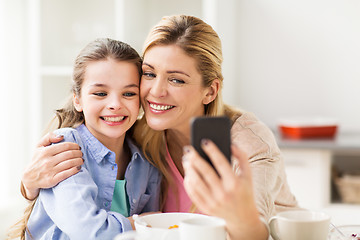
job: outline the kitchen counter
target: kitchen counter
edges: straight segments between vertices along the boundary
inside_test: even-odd
[[[280,148],[309,149],[330,150],[335,153],[341,153],[345,152],[350,153],[356,153],[360,154],[360,132],[339,132],[334,138],[306,139],[297,139],[285,138],[277,131],[274,132],[278,144]]]
[[[284,157],[285,168],[289,185],[298,200],[300,206],[310,209],[321,210],[329,213],[334,223],[339,225],[346,224],[360,224],[358,217],[360,213],[360,204],[349,204],[341,202],[336,192],[336,188],[334,185],[332,171],[336,169],[343,173],[349,173],[360,169],[360,132],[338,132],[334,138],[320,139],[297,139],[283,138],[279,132],[274,131],[275,137]]]

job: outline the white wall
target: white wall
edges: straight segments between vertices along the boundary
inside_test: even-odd
[[[1,87],[0,102],[1,106],[0,129],[0,161],[1,165],[0,170],[0,239],[4,239],[4,231],[20,216],[22,207],[25,202],[20,196],[19,189],[20,177],[26,160],[29,159],[28,132],[29,127],[25,124],[28,122],[29,115],[27,101],[28,92],[26,91],[27,83],[26,79],[25,28],[25,7],[24,0],[16,0],[8,1],[0,0],[0,79]]]
[[[141,52],[143,42],[150,28],[160,20],[161,16],[182,13],[202,17],[216,29],[222,39],[224,58],[224,98],[229,103],[253,112],[272,128],[276,128],[277,120],[281,117],[321,115],[338,118],[343,131],[353,130],[360,131],[360,46],[360,0],[354,0],[228,0],[224,1],[216,0],[117,0],[118,6],[123,7],[123,14],[115,17],[126,21],[118,36]],[[0,149],[1,154],[0,183],[1,194],[0,203],[12,200],[7,196],[19,197],[18,185],[22,170],[30,157],[34,135],[28,125],[31,115],[28,98],[32,94],[36,94],[36,90],[27,90],[21,86],[32,87],[28,81],[29,67],[27,56],[26,39],[28,32],[26,20],[29,2],[25,0],[0,0],[0,67],[2,90],[0,97],[2,114],[0,125],[1,138]],[[0,238],[5,225],[0,221]],[[8,216],[13,213],[7,208]],[[205,14],[204,9],[209,9]],[[71,1],[66,2],[71,5]]]
[[[281,117],[304,116],[317,116],[334,117],[340,120],[340,126],[343,131],[353,130],[360,131],[360,43],[360,0],[305,0],[301,1],[287,0],[239,0],[236,6],[236,45],[231,47],[236,55],[236,67],[233,74],[236,78],[236,87],[231,86],[237,93],[236,99],[233,103],[243,108],[254,112],[265,122],[272,127],[276,127],[277,119]]]
[[[122,18],[125,22],[123,34],[120,38],[131,45],[141,54],[144,41],[151,28],[160,21],[163,16],[167,16],[177,14],[182,14],[193,15],[201,18],[202,12],[202,0],[184,0],[180,1],[176,0],[122,0],[123,3],[124,15]],[[132,11],[129,11],[129,9],[136,9],[136,13]]]

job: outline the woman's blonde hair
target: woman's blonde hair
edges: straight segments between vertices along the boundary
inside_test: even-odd
[[[141,64],[142,66],[142,60],[139,54],[129,45],[120,41],[107,38],[100,38],[91,42],[84,48],[81,51],[77,57],[74,64],[73,70],[71,95],[81,96],[81,90],[85,75],[86,69],[89,63],[102,60],[113,59],[119,61],[123,61],[135,64],[138,70],[139,76],[139,80],[142,73]],[[73,97],[71,96],[66,104],[63,108],[56,110],[56,115],[51,123],[52,126],[54,121],[57,122],[57,128],[71,127],[74,128],[80,125],[85,121],[83,113],[76,110],[73,104]],[[24,215],[9,231],[7,239],[12,239],[20,237],[21,240],[25,240],[25,234],[27,231],[31,237],[31,234],[27,227],[27,223],[36,201],[36,199],[34,199],[25,210]]]
[[[212,27],[197,17],[182,15],[166,16],[155,26],[151,30],[145,42],[143,50],[143,57],[149,49],[156,46],[175,45],[181,48],[189,56],[195,59],[197,63],[197,68],[202,77],[203,87],[209,87],[215,79],[219,79],[220,85],[218,93],[215,99],[204,107],[205,115],[214,116],[226,115],[234,121],[240,113],[229,106],[223,103],[221,90],[223,85],[223,77],[221,68],[223,59],[222,55],[221,42],[219,37]],[[166,148],[165,131],[156,131],[151,128],[147,124],[144,116],[135,126],[134,136],[136,140],[142,147],[144,153],[151,162],[160,170],[164,177],[163,183],[162,208],[164,205],[164,199],[166,199],[167,191],[169,184],[173,184],[173,180],[169,172],[169,167],[165,161]]]

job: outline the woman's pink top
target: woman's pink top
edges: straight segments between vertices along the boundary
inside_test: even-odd
[[[173,187],[175,186],[169,186],[169,189],[168,193],[167,198],[165,201],[164,212],[189,212],[190,209],[192,205],[192,203],[185,190],[183,182],[184,180],[183,176],[181,175],[173,161],[168,150],[168,148],[166,148],[167,154],[166,159],[168,164],[170,168],[170,172],[173,177],[176,188]],[[177,191],[177,195],[176,193],[175,191]]]

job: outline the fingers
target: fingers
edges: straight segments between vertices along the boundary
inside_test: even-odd
[[[184,179],[184,186],[186,190],[189,190],[188,193],[193,194],[198,194],[201,196],[207,196],[211,193],[209,189],[209,187],[202,177],[202,174],[195,170],[197,169],[192,162],[188,161],[187,162],[183,164],[185,172],[186,173]],[[195,184],[197,186],[194,188]]]
[[[72,152],[71,154],[77,155],[81,153],[79,145],[75,143],[69,142],[64,142],[60,143],[45,147],[42,147],[38,150],[41,151],[41,155],[44,157],[49,157],[53,156],[58,155],[65,152]],[[54,165],[55,165],[59,162],[55,162]],[[57,158],[60,159],[61,159],[61,157]]]
[[[231,146],[233,156],[236,158],[239,165],[240,166],[241,174],[246,177],[251,177],[251,171],[249,162],[247,154],[236,146],[234,145]]]
[[[82,158],[72,158],[67,160],[59,162],[60,163],[55,166],[54,166],[53,170],[55,173],[56,174],[60,172],[64,171],[71,168],[79,168],[80,170],[82,163],[83,165],[83,161],[84,162]]]
[[[83,164],[82,153],[82,151],[78,149],[72,149],[67,146],[67,143],[56,150],[62,149],[63,147],[67,149],[64,149],[58,153],[57,152],[54,156],[53,164],[56,166],[61,165],[65,163],[69,164],[69,160],[74,160],[76,165],[72,165],[75,166],[79,166]],[[75,145],[72,147],[76,147]],[[72,167],[72,166],[68,167],[68,168]]]
[[[185,162],[189,161],[189,165],[188,169],[193,169],[199,177],[203,181],[210,187],[211,186],[212,191],[216,194],[220,192],[221,192],[222,186],[220,179],[213,167],[202,158],[192,146],[188,146],[185,148],[185,152],[184,156]]]
[[[200,211],[205,212],[210,214],[205,206],[209,203],[208,199],[212,196],[208,187],[191,165],[190,161],[189,160],[188,164],[184,164],[185,175],[184,180],[184,186],[187,193],[189,197],[192,201],[199,209]]]
[[[55,174],[53,177],[51,184],[52,185],[54,186],[60,182],[77,173],[80,171],[80,168],[76,167],[72,167],[72,168],[64,170]]]
[[[46,135],[42,137],[37,145],[37,147],[39,147],[44,146],[42,147],[48,146],[52,143],[56,143],[62,140],[63,138],[63,136],[61,136],[55,135],[52,131],[51,133],[47,133]]]
[[[50,179],[50,185],[56,185],[61,181],[79,172],[84,161],[82,158],[82,153],[77,144],[72,143],[68,142],[66,142],[53,145],[45,148],[44,151],[49,148],[50,148],[51,153],[56,155],[50,155],[44,165],[46,165],[42,171],[45,176],[47,174]]]
[[[202,141],[202,147],[204,151],[209,157],[219,174],[226,182],[227,178],[231,177],[233,174],[232,166],[231,165],[223,154],[213,142],[207,139]]]

